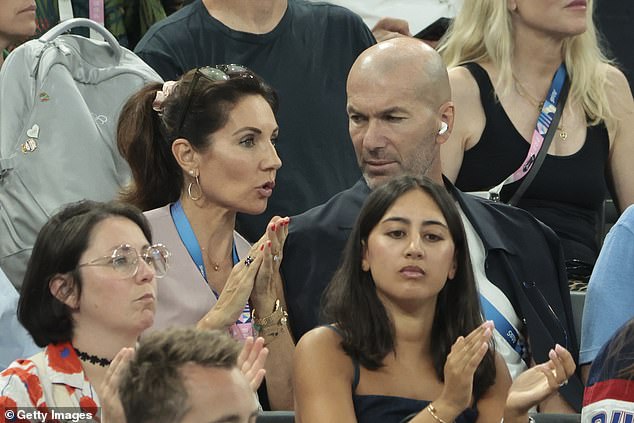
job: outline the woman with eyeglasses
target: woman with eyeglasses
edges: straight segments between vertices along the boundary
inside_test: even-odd
[[[297,421],[302,423],[323,422],[398,423],[408,421],[424,423],[498,423],[502,417],[505,423],[527,423],[529,409],[556,392],[575,371],[574,359],[564,347],[553,345],[548,362],[534,366],[519,375],[512,384],[505,362],[494,350],[492,341],[493,321],[483,322],[477,291],[467,249],[466,236],[454,201],[444,188],[429,180],[405,176],[389,182],[373,191],[364,204],[344,251],[341,263],[326,291],[323,304],[324,320],[333,324],[311,330],[299,341],[294,358],[294,384]]]
[[[30,358],[13,362],[0,376],[0,410],[13,410],[15,420],[8,414],[3,415],[7,421],[27,421],[27,417],[18,415],[17,411],[45,411],[53,407],[73,407],[73,411],[97,412],[100,397],[107,384],[109,366],[113,363],[113,369],[130,354],[141,332],[153,324],[157,297],[157,279],[166,275],[170,253],[164,245],[152,243],[152,236],[148,222],[138,209],[130,205],[86,201],[70,205],[52,217],[42,228],[35,243],[25,276],[18,307],[18,319],[44,351]]]
[[[273,217],[260,241],[251,246],[235,229],[237,213],[258,214],[264,211],[275,186],[276,173],[282,164],[274,147],[279,129],[276,120],[277,96],[265,82],[246,68],[236,65],[220,65],[189,70],[180,80],[148,85],[132,96],[122,110],[117,133],[118,149],[131,166],[133,181],[122,198],[145,211],[156,238],[172,250],[172,267],[161,284],[158,294],[157,316],[152,330],[173,326],[196,325],[201,328],[227,330],[234,338],[241,339],[256,333],[263,337],[270,351],[267,367],[266,384],[271,409],[291,409],[290,364],[294,343],[286,326],[287,317],[279,269],[283,244],[288,231],[289,218]]]
[[[0,410],[4,412],[3,421],[58,421],[50,414],[53,407],[62,412],[89,413],[94,417],[103,406],[102,422],[126,423],[118,396],[118,381],[141,333],[153,324],[157,300],[157,281],[167,274],[171,253],[163,244],[153,243],[150,226],[144,215],[134,206],[116,202],[106,203],[83,201],[69,205],[51,218],[43,227],[37,237],[27,269],[18,306],[18,319],[43,351],[27,359],[16,360],[0,374]],[[245,344],[239,359],[240,367],[254,390],[258,387],[264,374],[262,367],[267,353],[262,341],[249,338]],[[47,414],[33,415],[36,410]]]

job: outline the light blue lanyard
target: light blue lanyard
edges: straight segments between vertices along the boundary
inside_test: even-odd
[[[195,263],[204,279],[207,281],[205,269],[201,250],[192,228],[179,200],[170,206],[171,215],[178,233],[192,259]],[[250,304],[247,302],[238,320],[228,329],[232,336],[237,339],[243,339],[253,334]],[[232,257],[234,267],[239,261],[236,245],[234,240],[232,247]],[[209,285],[217,300],[219,298],[219,294]]]
[[[544,142],[545,136],[552,122],[557,110],[558,101],[567,76],[567,72],[564,63],[557,70],[551,83],[549,90],[539,114],[535,128],[532,135],[530,147],[526,157],[520,167],[500,184],[496,188],[518,181],[528,174],[540,151]],[[561,107],[565,107],[562,103]]]
[[[199,245],[193,230],[185,214],[180,200],[170,205],[170,211],[176,228],[179,235],[192,259],[196,265],[204,279],[207,280],[203,259],[202,252]],[[232,248],[232,259],[234,267],[239,261],[239,257],[237,251],[236,245],[234,240]],[[212,290],[217,299],[219,294],[212,289]]]
[[[482,309],[485,319],[494,321],[495,329],[499,332],[514,350],[522,357],[524,348],[520,341],[519,334],[512,325],[500,312],[487,298],[480,294]]]

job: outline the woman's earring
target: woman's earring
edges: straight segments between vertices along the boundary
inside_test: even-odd
[[[193,182],[190,182],[187,189],[188,196],[192,201],[196,201],[200,200],[203,196],[202,188],[201,188],[198,175],[196,175],[195,178],[195,184],[196,188],[198,191],[198,195],[194,196],[192,193],[192,188],[194,184]],[[190,170],[190,174],[193,174],[195,172],[191,171]]]

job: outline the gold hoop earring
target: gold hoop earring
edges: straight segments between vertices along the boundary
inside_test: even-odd
[[[192,194],[192,190],[193,182],[190,182],[187,189],[188,196],[192,201],[196,201],[200,200],[203,196],[202,189],[200,185],[199,178],[197,174],[195,177],[196,186],[199,192],[199,193],[195,198]]]

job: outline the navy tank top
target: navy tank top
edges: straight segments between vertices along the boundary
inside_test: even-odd
[[[535,178],[522,197],[518,205],[552,228],[561,239],[566,259],[579,259],[593,264],[598,254],[596,233],[597,227],[597,213],[607,193],[609,142],[608,133],[604,123],[594,126],[588,126],[585,142],[579,151],[569,156],[547,155]],[[464,64],[479,85],[481,103],[487,120],[479,142],[472,148],[464,152],[463,162],[455,184],[462,191],[484,191],[496,186],[517,169],[528,153],[529,144],[516,129],[496,96],[490,77],[482,67],[475,63]],[[501,193],[501,200],[507,202],[520,185],[521,180],[504,187]]]
[[[431,401],[394,396],[380,395],[360,395],[356,394],[356,389],[358,385],[360,376],[360,363],[355,359],[351,358],[354,369],[354,375],[352,387],[353,396],[352,397],[355,413],[358,423],[399,423],[412,414],[422,411]],[[475,407],[467,409],[460,415],[456,418],[455,423],[475,423],[479,414]],[[332,325],[327,325],[327,327],[341,335],[340,329]]]

